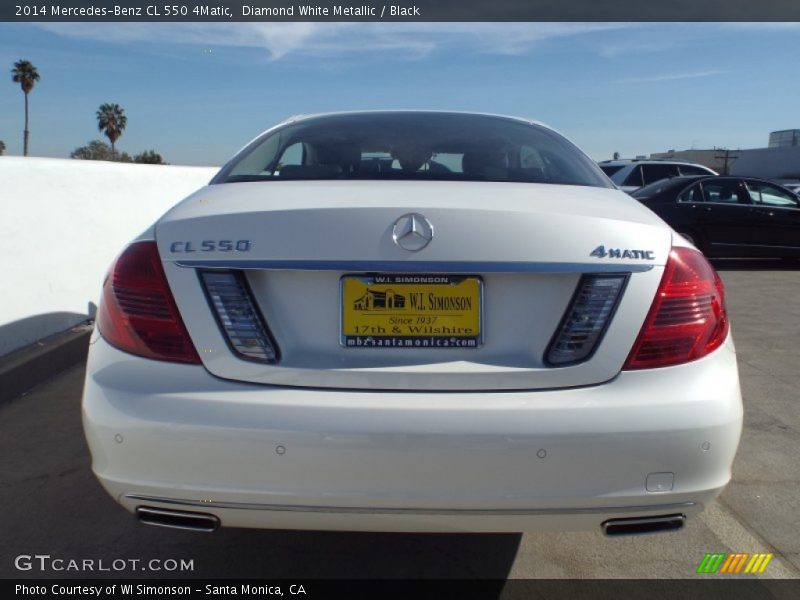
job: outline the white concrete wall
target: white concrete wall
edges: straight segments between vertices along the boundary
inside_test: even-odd
[[[157,166],[63,159],[0,157],[0,356],[79,323],[89,316],[91,303],[97,304],[103,277],[109,265],[125,244],[142,232],[175,203],[209,181],[217,169],[208,167]]]

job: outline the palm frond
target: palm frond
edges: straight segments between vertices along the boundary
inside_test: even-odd
[[[35,82],[40,80],[40,76],[36,67],[29,61],[22,59],[14,63],[14,66],[11,72],[13,82],[19,83],[24,93],[28,93],[33,89]]]

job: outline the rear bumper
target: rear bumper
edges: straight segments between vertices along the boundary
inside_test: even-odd
[[[697,513],[726,485],[741,432],[742,407],[733,345],[730,339],[719,351],[695,363],[656,370],[623,373],[607,384],[585,388],[528,392],[466,393],[413,393],[299,389],[244,384],[216,379],[200,367],[160,363],[121,353],[95,335],[90,354],[83,404],[84,425],[97,477],[110,494],[131,512],[140,506],[204,512],[218,517],[223,526],[306,529],[412,531],[515,531],[592,529],[613,518]],[[655,485],[661,473],[673,473],[672,489]]]

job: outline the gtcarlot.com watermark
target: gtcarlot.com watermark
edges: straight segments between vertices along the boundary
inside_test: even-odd
[[[101,558],[74,558],[56,557],[44,554],[37,554],[33,555],[21,554],[14,559],[15,568],[19,571],[28,572],[108,572],[112,573],[135,572],[189,572],[194,571],[194,559],[153,558],[149,559],[135,558],[117,558],[113,559]]]

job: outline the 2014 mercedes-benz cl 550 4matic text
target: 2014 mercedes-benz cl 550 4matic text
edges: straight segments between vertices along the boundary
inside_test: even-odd
[[[110,495],[145,523],[202,530],[224,527],[406,531],[501,531],[601,529],[610,535],[674,530],[712,501],[728,482],[741,430],[743,407],[722,282],[704,257],[644,206],[615,187],[589,157],[547,126],[517,118],[442,112],[360,112],[293,118],[271,129],[242,149],[208,185],[182,201],[122,251],[106,278],[90,350],[82,413],[95,474]]]

